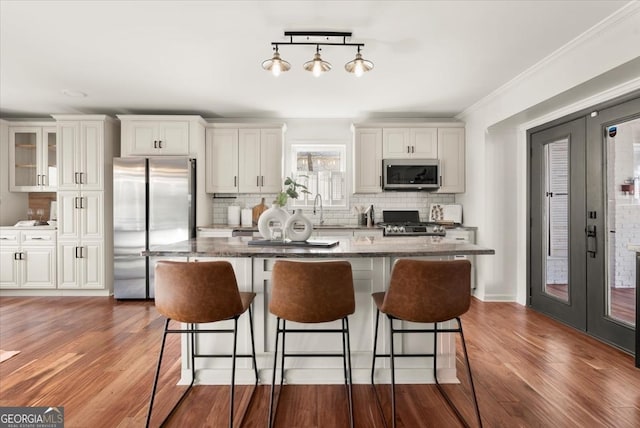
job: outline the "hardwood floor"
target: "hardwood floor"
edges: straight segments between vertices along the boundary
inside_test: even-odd
[[[18,355],[0,364],[0,406],[65,406],[65,427],[140,427],[144,424],[163,321],[149,302],[119,302],[106,298],[26,298],[0,297],[0,349],[22,351]],[[513,303],[484,303],[475,301],[463,320],[483,421],[486,427],[640,427],[640,370],[636,369],[632,357],[557,322]],[[294,385],[285,387],[281,395],[276,427],[348,427],[346,396],[343,386]],[[398,427],[453,427],[461,426],[433,385],[400,385],[398,389]],[[228,387],[196,386],[167,425],[171,427],[222,427],[227,425]],[[178,337],[169,337],[167,361],[175,361],[161,379],[154,424],[166,413],[182,389],[176,385],[178,367]],[[247,407],[243,427],[266,427],[269,387],[261,384],[247,409],[251,387],[241,386],[237,395],[238,415]],[[356,427],[384,427],[370,385],[355,385],[354,390]],[[446,386],[470,422],[474,421],[465,379],[461,372],[462,388],[458,385]],[[390,418],[388,385],[378,386],[386,414]]]

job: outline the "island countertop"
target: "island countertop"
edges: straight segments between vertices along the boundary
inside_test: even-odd
[[[238,257],[261,258],[343,258],[366,257],[398,257],[476,255],[486,255],[495,254],[494,250],[473,244],[461,242],[440,237],[430,237],[421,237],[319,237],[313,240],[322,241],[339,241],[337,245],[329,248],[317,247],[282,246],[267,246],[251,245],[247,243],[255,238],[249,237],[214,238],[195,238],[177,243],[155,246],[141,253],[146,256],[195,257]]]

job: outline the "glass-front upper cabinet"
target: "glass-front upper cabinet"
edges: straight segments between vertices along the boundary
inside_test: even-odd
[[[57,184],[56,126],[33,126],[21,123],[20,126],[9,126],[10,150],[10,164],[11,168],[10,181],[10,191],[27,192],[48,192],[56,190]]]

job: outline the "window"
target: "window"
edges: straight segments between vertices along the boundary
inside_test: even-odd
[[[346,189],[346,145],[342,144],[323,145],[309,144],[291,144],[292,169],[297,181],[307,186],[310,194],[301,194],[297,200],[292,201],[294,207],[313,206],[316,194],[321,194],[323,207],[337,207],[346,208],[347,204]]]

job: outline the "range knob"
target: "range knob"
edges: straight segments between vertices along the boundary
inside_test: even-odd
[[[397,233],[399,230],[398,226],[393,226],[392,231],[393,229],[393,232]]]
[[[398,230],[400,233],[404,233],[405,231],[405,227],[403,226],[399,226]]]
[[[386,225],[385,228],[386,233],[391,233],[393,228],[391,225]]]

